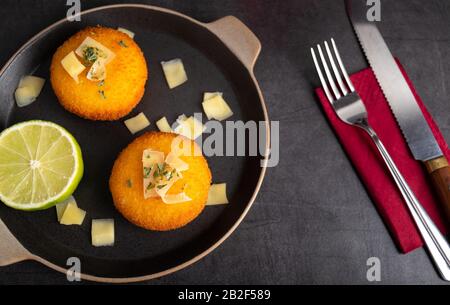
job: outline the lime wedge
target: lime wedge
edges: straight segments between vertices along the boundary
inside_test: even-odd
[[[48,208],[68,198],[76,189],[83,175],[83,162],[80,148],[74,137],[66,130],[57,124],[45,121],[34,120],[16,124],[6,129],[0,133],[0,200],[6,205],[19,210],[39,210]]]

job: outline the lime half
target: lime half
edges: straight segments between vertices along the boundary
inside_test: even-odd
[[[10,207],[21,210],[38,210],[48,208],[66,199],[74,192],[80,181],[83,174],[83,162],[80,148],[74,137],[66,130],[57,124],[45,121],[34,120],[16,124],[0,133],[0,200]]]

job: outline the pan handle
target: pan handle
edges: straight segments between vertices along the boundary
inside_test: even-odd
[[[30,259],[33,257],[31,253],[22,246],[22,245],[12,234],[0,218],[0,266],[4,266],[16,263],[25,260]]]
[[[204,24],[206,27],[222,40],[222,41],[241,61],[245,65],[249,71],[253,71],[255,63],[261,50],[261,44],[259,40],[256,36],[247,26],[234,16],[227,16],[213,22]]]

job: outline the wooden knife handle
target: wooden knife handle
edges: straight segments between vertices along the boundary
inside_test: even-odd
[[[448,162],[445,157],[440,157],[425,162],[425,165],[429,174],[430,174],[433,185],[438,195],[440,201],[442,205],[442,208],[446,216],[447,225],[450,225],[450,167]]]

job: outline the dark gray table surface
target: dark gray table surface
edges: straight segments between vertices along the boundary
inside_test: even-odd
[[[266,100],[271,120],[280,120],[280,164],[268,170],[263,186],[251,211],[235,233],[215,251],[199,262],[179,272],[147,283],[166,284],[373,284],[366,280],[366,259],[373,256],[381,258],[381,284],[442,284],[424,250],[420,249],[407,255],[401,255],[395,247],[387,230],[324,117],[313,94],[313,87],[319,84],[310,58],[309,47],[330,37],[337,39],[343,59],[351,73],[367,66],[345,12],[343,0],[243,0],[113,1],[90,0],[82,2],[82,9],[118,2],[141,2],[174,9],[201,21],[211,21],[227,15],[234,15],[248,25],[261,40],[263,49],[255,70]],[[450,141],[450,104],[448,94],[450,90],[450,12],[450,2],[446,0],[381,0],[382,6],[380,29],[392,51],[403,63],[418,91],[446,137]],[[66,15],[65,0],[43,1],[3,0],[0,7],[0,65],[4,64],[21,45],[40,30]],[[26,262],[0,268],[0,284],[68,284],[65,276],[33,262]],[[253,2],[253,10],[242,10],[241,1]]]

